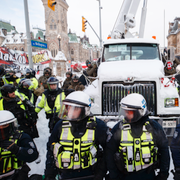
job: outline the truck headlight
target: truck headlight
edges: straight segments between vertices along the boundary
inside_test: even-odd
[[[179,102],[178,98],[166,98],[165,101],[164,107],[168,108],[169,107],[178,107],[179,106]]]

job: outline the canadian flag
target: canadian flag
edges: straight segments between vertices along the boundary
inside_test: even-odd
[[[171,61],[167,61],[167,68],[169,71],[172,67],[172,65]]]

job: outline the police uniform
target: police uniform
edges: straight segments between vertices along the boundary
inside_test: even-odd
[[[66,99],[65,98],[65,94],[59,87],[57,91],[55,91],[51,92],[49,89],[45,91],[42,95],[41,101],[38,104],[35,109],[35,110],[38,114],[43,108],[45,109],[46,117],[46,118],[50,118],[49,124],[51,121],[51,117],[52,119],[54,114],[56,114],[56,116],[59,112],[61,106],[62,100]],[[49,126],[50,128],[50,123]]]
[[[89,119],[91,118],[86,116],[86,118],[77,122],[71,122],[63,120],[59,121],[54,128],[49,140],[47,147],[48,152],[47,153],[45,176],[54,178],[58,172],[60,173],[62,178],[73,178],[89,176],[95,174],[100,176],[95,179],[100,180],[106,173],[105,157],[100,153],[99,144],[104,150],[106,145],[107,132],[107,128],[106,124],[102,121],[96,118]],[[88,180],[93,179],[92,177]]]
[[[14,135],[9,137],[9,140],[13,140],[18,147],[20,147],[17,153],[15,154],[3,147],[3,141],[0,142],[1,143],[0,148],[0,158],[1,156],[0,165],[0,179],[5,179],[8,177],[13,177],[16,179],[21,180],[25,180],[28,176],[28,171],[31,169],[24,163],[27,162],[32,162],[38,158],[38,152],[35,144],[28,134],[22,132],[16,131]]]
[[[0,100],[0,110],[7,110],[13,113],[16,118],[17,118],[19,126],[19,129],[24,131],[25,133],[29,134],[32,138],[39,137],[36,126],[34,124],[32,127],[31,123],[34,123],[28,118],[33,118],[34,121],[36,121],[36,117],[35,111],[32,111],[33,110],[32,108],[30,113],[34,115],[34,117],[28,117],[26,111],[25,105],[23,104],[22,100],[18,99],[20,98],[18,97],[12,99],[5,97],[1,99]]]
[[[106,157],[110,178],[110,179],[115,180],[123,179],[124,180],[137,179],[155,180],[155,175],[154,170],[158,168],[160,169],[160,174],[159,172],[158,179],[161,175],[162,179],[167,179],[168,175],[170,159],[169,155],[168,146],[168,142],[162,128],[156,121],[148,119],[148,116],[144,116],[137,122],[131,124],[125,123],[121,121],[117,124],[115,126],[112,130],[112,137],[108,138],[110,139],[107,144],[107,159]],[[161,156],[157,156],[160,152]],[[158,161],[160,163],[158,166]]]
[[[180,179],[180,124],[178,124],[174,132],[174,133],[171,143],[170,147],[171,149],[172,157],[175,171],[175,175],[174,179],[176,180]]]

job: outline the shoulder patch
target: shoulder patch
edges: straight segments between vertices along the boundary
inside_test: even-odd
[[[176,139],[178,135],[178,131],[175,131],[173,137],[175,139]]]

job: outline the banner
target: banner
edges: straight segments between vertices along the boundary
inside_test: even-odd
[[[2,60],[1,64],[2,63],[3,65],[3,61],[5,62],[4,64],[8,64],[6,63],[13,64],[20,64],[24,65],[29,64],[28,59],[28,54],[26,54],[26,53],[22,51],[18,51],[10,49],[4,48],[5,47],[0,47],[0,60]],[[43,50],[39,52],[32,52],[32,56],[33,64],[38,64],[36,65],[43,63],[43,64],[48,63],[51,61],[49,57],[49,51],[47,50]]]

